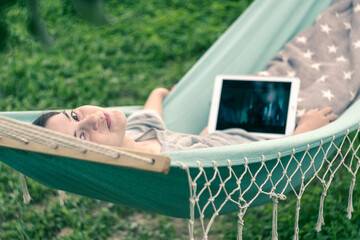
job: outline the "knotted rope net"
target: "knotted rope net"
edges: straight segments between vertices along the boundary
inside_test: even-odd
[[[343,167],[351,176],[348,198],[347,217],[351,219],[353,210],[353,194],[360,163],[360,146],[359,125],[358,129],[352,132],[348,130],[345,135],[340,137],[332,136],[329,142],[321,140],[317,148],[307,145],[304,151],[297,152],[293,150],[289,156],[283,156],[279,153],[277,159],[270,162],[262,155],[261,163],[253,164],[245,157],[245,164],[241,167],[232,164],[231,159],[227,159],[227,165],[228,171],[224,172],[219,170],[217,162],[213,160],[213,172],[205,171],[203,165],[198,161],[198,170],[194,172],[184,164],[179,163],[183,169],[187,172],[190,190],[190,214],[189,227],[190,239],[194,239],[194,230],[195,222],[199,220],[202,231],[202,239],[207,239],[212,225],[218,216],[230,205],[236,205],[238,209],[238,239],[242,239],[245,213],[250,206],[262,204],[258,201],[260,195],[267,195],[273,204],[272,231],[272,240],[278,239],[277,218],[279,201],[286,201],[286,194],[292,192],[297,200],[295,212],[294,235],[293,240],[299,239],[299,222],[301,203],[301,199],[309,185],[317,182],[321,184],[323,188],[319,201],[318,221],[314,225],[317,231],[321,231],[321,227],[325,224],[323,215],[325,198],[329,188],[339,170]],[[213,213],[210,217],[206,218],[209,212]],[[314,204],[305,202],[302,204]]]

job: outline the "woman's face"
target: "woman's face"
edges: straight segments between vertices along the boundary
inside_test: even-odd
[[[50,118],[45,125],[46,128],[82,139],[106,145],[117,146],[121,146],[125,135],[126,123],[126,118],[123,112],[116,110],[106,110],[106,109],[94,106],[82,106],[73,110],[65,111]]]

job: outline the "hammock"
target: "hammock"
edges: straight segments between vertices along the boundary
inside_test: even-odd
[[[164,215],[190,219],[190,237],[193,237],[194,220],[199,217],[202,224],[205,239],[213,220],[219,215],[237,211],[239,218],[239,236],[241,236],[244,215],[248,207],[274,201],[273,239],[277,239],[276,220],[277,201],[285,198],[285,194],[292,190],[298,199],[294,237],[297,238],[300,201],[305,189],[311,181],[318,180],[324,185],[324,192],[320,199],[318,231],[324,223],[322,215],[322,205],[328,188],[337,170],[342,166],[346,167],[352,176],[349,195],[348,217],[352,217],[352,195],[358,170],[360,165],[359,152],[359,145],[354,143],[358,137],[360,129],[360,101],[356,101],[337,121],[312,132],[286,138],[240,145],[173,152],[162,155],[150,155],[111,148],[73,138],[25,123],[33,120],[41,113],[36,111],[26,112],[2,112],[0,119],[0,160],[20,172],[49,187]],[[217,74],[239,74],[252,73],[262,70],[272,57],[299,31],[310,26],[318,15],[331,4],[331,0],[257,0],[247,10],[218,40],[184,77],[164,103],[164,121],[171,130],[189,133],[199,133],[207,121],[208,111],[212,89],[212,82]],[[141,108],[140,107],[117,107],[128,115]],[[210,217],[210,224],[205,227],[204,217]],[[193,97],[201,104],[192,104]],[[169,157],[172,161],[169,169]]]

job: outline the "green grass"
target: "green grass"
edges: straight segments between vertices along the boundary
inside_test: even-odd
[[[55,46],[49,49],[43,46],[26,31],[27,10],[25,2],[21,1],[4,12],[4,19],[9,27],[10,33],[5,50],[0,55],[0,111],[35,110],[53,108],[71,108],[85,104],[105,106],[142,105],[150,91],[157,86],[170,87],[175,84],[248,5],[250,1],[229,1],[158,0],[138,1],[126,0],[120,1],[110,0],[106,1],[106,9],[111,25],[99,27],[90,25],[82,20],[68,1],[56,0],[52,1],[40,1],[43,21],[55,39]],[[22,190],[18,172],[0,162],[0,239],[187,239],[187,220],[180,220],[128,208],[75,195],[70,194],[62,207],[56,192],[28,178],[28,185],[33,201],[27,205],[22,202]],[[346,219],[346,212],[349,183],[349,175],[343,170],[335,178],[325,202],[324,216],[326,224],[320,234],[315,231],[318,209],[318,204],[322,188],[318,185],[311,186],[302,199],[300,222],[300,239],[360,239],[360,196],[358,184],[354,187],[354,211],[352,220]],[[247,210],[245,217],[244,239],[269,239],[271,235],[271,203]],[[290,194],[287,200],[279,204],[279,213],[278,226],[280,239],[292,239],[296,199]],[[219,217],[210,233],[210,239],[236,239],[237,229],[236,213]]]

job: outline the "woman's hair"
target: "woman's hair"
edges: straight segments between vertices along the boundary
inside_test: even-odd
[[[52,111],[51,112],[47,112],[41,115],[36,119],[32,122],[33,124],[38,126],[45,127],[46,124],[49,119],[55,115],[59,114],[61,112]]]

